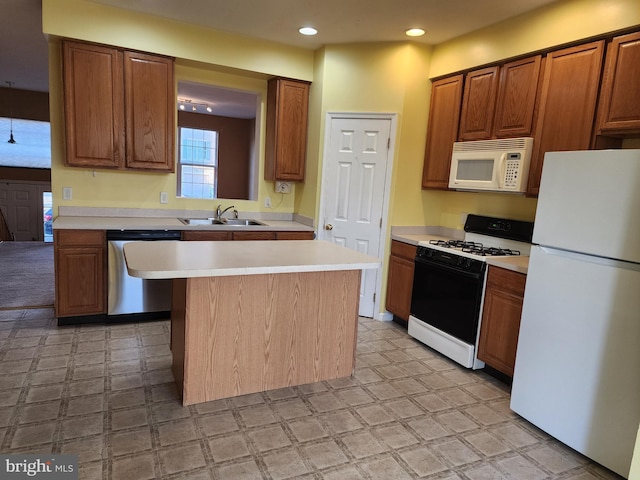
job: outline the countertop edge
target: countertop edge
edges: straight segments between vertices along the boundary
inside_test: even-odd
[[[330,271],[357,270],[375,269],[381,267],[381,262],[374,263],[333,264],[311,265],[274,266],[256,267],[223,268],[213,269],[191,270],[187,271],[181,270],[154,271],[138,270],[127,267],[128,274],[136,278],[151,279],[197,278],[206,277],[219,277],[270,274],[299,273]]]
[[[134,277],[152,279],[230,276],[351,270],[379,269],[382,264],[380,259],[345,248],[328,241],[318,240],[293,240],[276,242],[265,240],[261,241],[229,242],[203,241],[193,242],[168,241],[162,242],[130,242],[124,245],[125,260],[129,274]]]
[[[501,268],[524,274],[526,275],[528,271],[529,256],[518,256],[516,257],[499,257],[487,258],[486,261],[487,265],[495,266]]]
[[[292,220],[258,220],[265,225],[238,226],[220,225],[185,225],[176,218],[166,217],[95,217],[73,216],[58,216],[53,223],[53,230],[166,230],[189,231],[296,231],[315,232],[314,228]]]

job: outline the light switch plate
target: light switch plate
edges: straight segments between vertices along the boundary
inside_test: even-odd
[[[160,192],[160,203],[163,204],[167,204],[168,202],[168,196],[167,192]]]
[[[70,187],[64,187],[63,190],[63,200],[72,200],[72,188]]]
[[[264,202],[264,206],[267,208],[271,208],[271,198],[269,197],[265,197]]]

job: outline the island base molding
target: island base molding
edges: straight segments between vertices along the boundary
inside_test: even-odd
[[[171,347],[173,358],[173,372],[184,405],[349,376],[354,372],[361,270],[331,271],[210,277],[179,279],[173,280],[173,307],[171,317]]]

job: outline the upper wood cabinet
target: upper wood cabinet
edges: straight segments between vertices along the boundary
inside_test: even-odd
[[[465,76],[464,91],[460,121],[460,127],[459,140],[464,141],[478,140],[491,138],[494,113],[496,104],[496,97],[498,89],[498,78],[499,66],[494,66],[470,72]]]
[[[63,46],[66,143],[66,162],[67,166],[88,167],[118,168],[122,165],[125,153],[124,134],[124,92],[122,78],[122,53],[117,49],[81,43],[64,41]]]
[[[599,107],[599,123],[598,134],[611,134],[640,133],[640,32],[615,37],[608,46]]]
[[[533,129],[533,120],[542,55],[538,55],[508,63],[500,67],[494,66],[470,72],[465,77],[464,91],[461,114],[459,140],[464,141],[531,136]]]
[[[542,57],[538,55],[504,64],[501,68],[498,94],[496,104],[493,136],[497,138],[518,137],[527,137],[533,135],[533,122]]]
[[[457,139],[462,97],[463,75],[461,74],[432,82],[431,99],[423,171],[422,188],[447,189],[453,144]]]
[[[175,91],[172,59],[133,52],[124,52],[116,48],[68,41],[63,41],[66,143],[67,147],[66,165],[91,168],[126,168],[170,172],[174,170]]]
[[[279,78],[273,78],[268,82],[266,140],[265,180],[290,181],[303,181],[305,172],[308,114],[309,90],[309,82],[297,81]]]
[[[604,47],[604,41],[598,41],[549,53],[546,57],[540,95],[533,155],[529,174],[528,195],[537,195],[539,190],[544,154],[550,151],[585,150],[589,149],[599,88]]]
[[[124,52],[124,64],[126,119],[126,167],[147,170],[174,171],[175,93],[173,63],[171,59],[133,52]]]

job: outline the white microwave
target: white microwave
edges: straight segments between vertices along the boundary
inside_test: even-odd
[[[533,142],[533,138],[529,137],[463,142],[454,142],[448,188],[459,190],[486,191],[521,193],[526,192]]]

